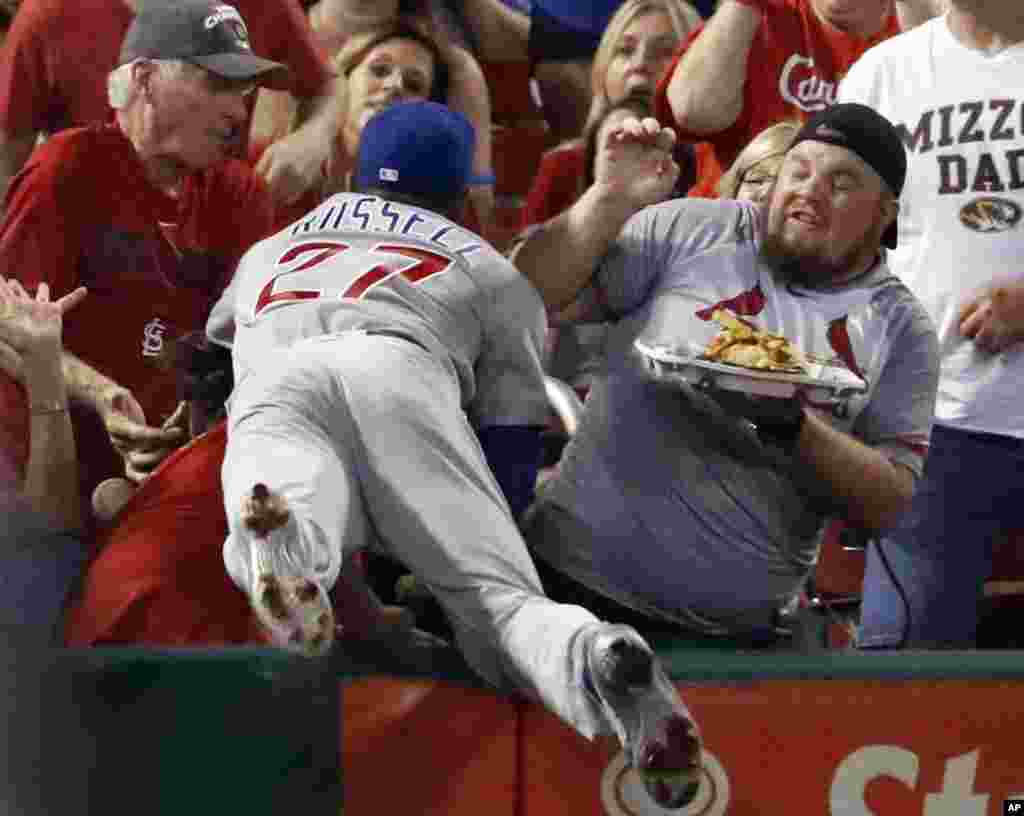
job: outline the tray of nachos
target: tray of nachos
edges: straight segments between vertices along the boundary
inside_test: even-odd
[[[838,361],[818,361],[805,355],[784,337],[763,331],[725,310],[718,309],[711,318],[721,326],[721,330],[706,347],[672,347],[635,341],[634,346],[642,354],[651,370],[659,377],[682,380],[700,388],[718,388],[780,398],[790,398],[799,388],[808,391],[812,400],[837,401],[867,390],[867,383]]]

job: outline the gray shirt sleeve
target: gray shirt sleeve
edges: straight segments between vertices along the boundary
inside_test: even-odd
[[[664,276],[670,271],[678,271],[686,260],[725,240],[752,234],[751,221],[754,211],[747,206],[731,200],[689,199],[675,199],[640,211],[627,222],[615,244],[605,256],[594,278],[594,287],[610,319],[618,320],[642,306],[651,296]]]
[[[870,446],[883,452],[893,461],[908,467],[917,477],[921,476],[933,421],[940,366],[937,336],[932,322],[923,307],[900,285],[879,293],[879,298],[898,292],[892,307],[894,317],[889,323],[889,353],[870,401],[858,418],[853,429],[854,434]]]

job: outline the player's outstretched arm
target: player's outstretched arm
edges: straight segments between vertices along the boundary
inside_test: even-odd
[[[527,235],[511,254],[514,264],[535,286],[549,311],[557,311],[572,303],[590,280],[601,258],[612,246],[626,221],[635,213],[644,207],[664,200],[674,187],[680,169],[671,156],[676,137],[671,129],[662,128],[654,118],[639,119],[630,117],[617,129],[608,134],[596,157],[594,183],[573,206]]]

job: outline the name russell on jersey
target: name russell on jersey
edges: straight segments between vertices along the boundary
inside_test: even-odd
[[[387,233],[426,241],[442,248],[447,252],[467,256],[481,249],[484,245],[478,237],[439,217],[432,217],[428,212],[388,201],[376,196],[366,196],[355,198],[341,194],[330,199],[293,226],[290,231],[291,236],[307,233],[328,231],[349,232],[357,230],[375,233]]]

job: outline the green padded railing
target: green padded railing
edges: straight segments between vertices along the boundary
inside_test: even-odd
[[[215,814],[337,816],[342,802],[340,685],[332,667],[267,649],[191,649],[185,650],[99,649],[58,651],[19,657],[6,671],[8,759],[5,801],[19,815],[141,813],[174,816]]]
[[[751,650],[726,641],[652,634],[649,640],[663,661],[669,674],[678,681],[723,682],[774,679],[858,679],[873,680],[1024,679],[1024,651],[930,651],[879,652],[825,651],[811,655],[777,649]],[[407,650],[401,657],[377,646],[345,646],[334,662],[343,681],[374,674],[442,678],[451,683],[478,687],[482,685],[454,649],[426,647]]]
[[[151,814],[240,813],[253,816],[300,812],[305,816],[336,815],[341,801],[341,686],[362,677],[385,674],[399,677],[439,679],[454,685],[483,687],[453,647],[424,644],[402,651],[381,646],[346,644],[328,660],[309,661],[269,649],[127,649],[61,650],[40,661],[9,660],[2,697],[10,703],[6,728],[10,742],[7,791],[17,794],[17,813],[120,812],[126,802],[145,803],[144,811]],[[1024,652],[1004,651],[868,653],[829,652],[813,655],[727,648],[724,643],[660,636],[651,640],[676,681],[714,684],[766,680],[1024,680]]]
[[[664,662],[670,675],[681,681],[743,681],[778,679],[801,680],[840,679],[888,680],[1015,679],[1024,680],[1024,651],[920,651],[880,652],[828,651],[815,654],[802,654],[784,651],[756,651],[726,648],[717,644],[713,646],[681,638],[652,638],[651,642]]]

